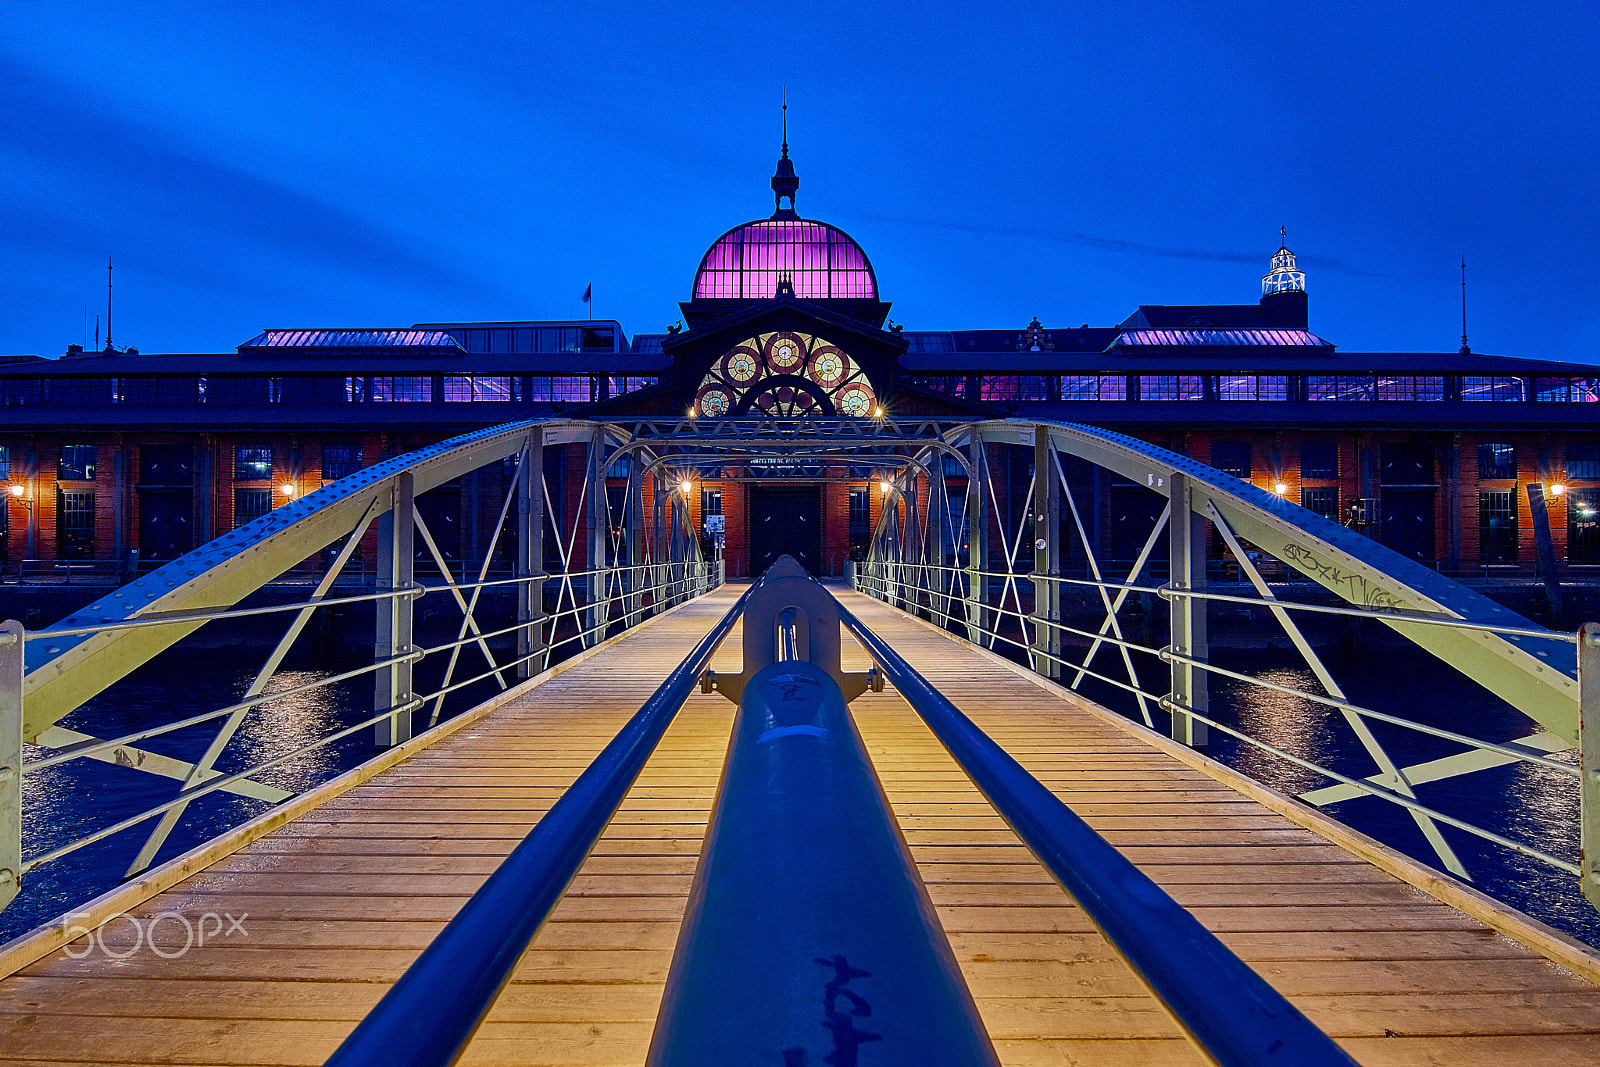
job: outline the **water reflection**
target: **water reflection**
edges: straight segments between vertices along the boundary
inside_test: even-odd
[[[1248,736],[1318,765],[1327,765],[1341,746],[1334,733],[1349,728],[1336,710],[1303,697],[1229,679],[1218,679],[1212,683],[1212,716],[1235,727]],[[1229,764],[1248,775],[1292,795],[1328,784],[1327,777],[1247,743],[1229,738],[1234,744]],[[1280,667],[1262,671],[1257,675],[1262,681],[1287,688],[1322,693],[1310,670]]]
[[[175,649],[164,653],[63,719],[61,726],[97,737],[115,738],[242,700],[259,666],[259,654]],[[181,786],[179,780],[85,758],[29,772],[23,779],[23,855],[31,859],[173,798]],[[361,677],[270,700],[249,710],[215,768],[231,775],[288,753],[370,716],[370,679]],[[26,873],[19,896],[0,914],[0,942],[10,939],[115,886],[155,825],[154,818]],[[372,756],[372,734],[360,729],[354,735],[288,758],[280,765],[251,776],[256,780],[292,792],[302,791]],[[269,809],[268,802],[219,791],[193,800],[156,861],[160,863]],[[191,763],[202,756],[226,718],[217,719],[134,743],[142,749]],[[280,671],[267,686],[267,694],[286,692],[349,669],[350,663]],[[36,761],[54,750],[28,744],[24,762]]]

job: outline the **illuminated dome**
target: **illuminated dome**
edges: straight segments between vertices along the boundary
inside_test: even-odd
[[[695,278],[692,299],[772,299],[776,294],[780,280],[790,280],[795,297],[811,300],[846,299],[877,300],[876,278],[866,254],[848,234],[828,224],[799,218],[787,211],[776,217],[748,223],[729,231],[714,243],[703,258]]]

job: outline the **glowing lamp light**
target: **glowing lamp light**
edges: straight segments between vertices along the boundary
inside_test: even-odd
[[[690,405],[686,412],[686,416],[691,419],[695,418],[696,410],[694,406]]]
[[[279,487],[282,494],[287,498],[293,499],[296,492],[294,484],[285,483]]]
[[[14,498],[21,499],[26,491],[21,484],[13,484],[9,486],[9,494]]]
[[[692,491],[692,482],[687,479],[680,481],[679,488],[686,496]]]
[[[879,482],[883,494],[887,495],[891,489],[891,482],[884,480]]]
[[[881,405],[873,408],[873,416],[881,418],[884,414],[884,410]]]
[[[1285,483],[1279,482],[1274,485],[1274,490],[1277,495],[1282,496],[1286,495],[1290,487]]]
[[[1564,494],[1567,487],[1562,483],[1555,483],[1550,486],[1549,490],[1552,496],[1560,496]]]

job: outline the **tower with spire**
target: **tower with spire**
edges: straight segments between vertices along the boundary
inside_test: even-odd
[[[1308,329],[1308,301],[1305,286],[1305,274],[1298,269],[1295,254],[1286,247],[1286,227],[1280,227],[1281,246],[1273,255],[1268,273],[1263,276],[1260,304],[1267,319],[1281,328]]]
[[[795,208],[795,198],[799,183],[793,164],[788,155],[787,130],[787,105],[785,100],[783,104],[783,130],[781,154],[771,181],[775,204],[774,218],[798,218]],[[786,197],[788,201],[788,208],[783,207],[783,201]]]

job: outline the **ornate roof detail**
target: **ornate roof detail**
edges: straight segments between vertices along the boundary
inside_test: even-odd
[[[1274,253],[1269,271],[1262,279],[1262,289],[1263,295],[1286,291],[1305,291],[1305,275],[1297,267],[1295,254],[1284,244]],[[1281,227],[1279,233],[1286,243],[1286,229]]]
[[[797,218],[795,207],[795,196],[800,183],[788,154],[787,131],[787,106],[786,101],[783,105],[783,138],[780,157],[771,184],[774,195],[775,209],[773,218]],[[789,202],[786,209],[781,202],[785,197]]]

